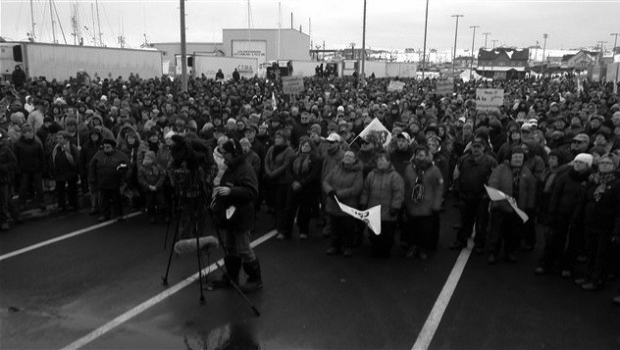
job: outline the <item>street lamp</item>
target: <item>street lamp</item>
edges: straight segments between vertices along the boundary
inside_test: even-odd
[[[620,33],[610,33],[610,36],[615,36],[614,45],[612,51],[615,55],[615,49],[616,51],[618,37],[620,34]]]
[[[484,47],[485,51],[487,49],[487,45],[488,37],[491,33],[489,32],[484,33],[483,34],[485,37],[485,43]]]
[[[453,54],[452,68],[452,72],[454,75],[455,67],[456,50],[458,31],[458,25],[459,19],[460,17],[464,17],[465,16],[461,14],[457,14],[455,15],[451,15],[451,17],[455,17],[456,18],[455,37],[454,47]]]
[[[470,81],[472,78],[473,74],[473,70],[474,56],[475,58],[474,50],[475,38],[476,28],[478,28],[480,27],[476,25],[475,26],[471,26],[469,27],[474,29],[473,30],[472,47],[471,52],[472,56],[470,68]]]

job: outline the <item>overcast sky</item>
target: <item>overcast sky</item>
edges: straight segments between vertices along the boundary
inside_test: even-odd
[[[429,0],[427,49],[448,50],[454,46],[455,20],[451,15],[460,14],[457,49],[471,48],[473,33],[471,26],[480,26],[476,31],[476,47],[484,47],[485,39],[484,33],[489,33],[487,46],[492,48],[492,40],[497,40],[495,45],[526,47],[543,43],[543,34],[548,33],[547,49],[565,49],[596,46],[598,41],[606,41],[605,48],[612,48],[615,39],[609,33],[620,32],[620,0]],[[251,0],[250,5],[250,28],[277,28],[280,17],[283,29],[291,26],[291,12],[294,12],[294,27],[308,33],[311,20],[311,38],[315,46],[325,42],[328,49],[342,48],[352,43],[361,48],[362,37],[363,0]],[[138,47],[144,40],[144,33],[149,42],[179,42],[179,0],[99,0],[99,22],[104,42],[109,46],[118,46],[117,37],[123,34],[129,47]],[[366,46],[370,48],[398,49],[423,47],[425,0],[368,0]],[[222,42],[222,28],[248,28],[248,0],[187,0],[187,40],[195,42]],[[0,35],[11,40],[27,40],[26,32],[31,32],[30,0],[1,0]],[[34,0],[35,35],[38,41],[52,42],[49,0]],[[95,0],[80,0],[78,5],[80,25],[87,45],[92,44],[94,16],[96,22]],[[68,44],[72,44],[71,7],[75,0],[53,0]],[[64,43],[60,29],[57,23],[56,34],[58,42]],[[282,9],[279,17],[278,3]]]

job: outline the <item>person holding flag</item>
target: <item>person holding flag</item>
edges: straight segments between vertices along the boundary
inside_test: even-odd
[[[350,207],[357,208],[359,204],[358,199],[363,187],[363,165],[356,157],[353,151],[345,152],[341,163],[336,166],[326,177],[323,182],[323,190],[327,194],[326,205],[326,211],[329,216],[332,225],[331,234],[332,234],[331,247],[327,249],[326,254],[331,255],[342,253],[346,257],[352,256],[353,237],[356,226],[355,218],[342,211],[337,201]]]
[[[404,198],[404,181],[391,164],[387,153],[378,153],[376,160],[376,167],[368,175],[365,180],[360,201],[360,210],[379,205],[381,206],[381,234],[370,234],[370,239],[372,246],[372,257],[385,258],[390,257],[390,252],[392,247],[396,228],[398,213],[402,205]]]
[[[501,192],[507,196],[506,200],[496,201],[491,201],[489,248],[491,252],[487,262],[495,265],[503,244],[508,262],[516,262],[517,260],[515,252],[520,242],[520,234],[524,227],[524,222],[510,203],[512,199],[520,210],[528,211],[536,207],[536,178],[524,164],[525,158],[525,152],[520,146],[514,146],[508,159],[494,169],[489,178],[489,187]]]

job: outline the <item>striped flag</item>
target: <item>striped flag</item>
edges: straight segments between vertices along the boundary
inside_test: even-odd
[[[523,221],[525,223],[529,218],[527,214],[520,209],[518,207],[515,199],[496,189],[485,185],[485,188],[489,196],[490,200],[496,202],[506,200],[517,214]]]

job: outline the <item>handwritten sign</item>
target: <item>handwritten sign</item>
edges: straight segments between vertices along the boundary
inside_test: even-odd
[[[483,111],[487,112],[492,111],[497,111],[503,103],[504,99],[504,89],[476,89],[476,106],[478,111]]]
[[[286,94],[301,94],[304,90],[304,84],[302,76],[287,76],[283,77],[282,76],[283,92]]]

